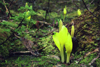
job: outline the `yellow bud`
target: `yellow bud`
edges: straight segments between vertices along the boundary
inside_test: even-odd
[[[81,14],[81,10],[79,9],[77,11],[79,17]]]
[[[63,25],[63,24],[62,20],[60,20],[59,23],[59,33],[61,29]]]
[[[72,21],[71,33],[71,36],[73,39],[74,35],[74,21]]]
[[[63,13],[65,16],[67,12],[66,9],[66,5],[65,8],[63,9]]]
[[[31,16],[29,16],[29,18],[28,16],[26,20],[29,22],[31,18]]]

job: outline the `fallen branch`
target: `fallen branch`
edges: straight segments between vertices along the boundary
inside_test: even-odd
[[[99,58],[100,55],[97,56],[97,57],[92,60],[89,64],[90,65],[92,65],[95,61],[95,60]]]
[[[4,0],[3,1],[6,11],[6,13],[10,13],[9,12]]]
[[[34,50],[32,49],[32,45],[33,47],[34,45],[33,41],[29,40],[28,40],[23,37],[24,38],[21,38],[23,45],[25,45],[26,48],[30,51],[33,56],[38,56],[36,57],[40,56],[40,55],[37,50],[38,49]]]
[[[19,51],[15,52],[12,52],[11,55],[30,55],[32,53],[29,51]]]
[[[94,49],[96,50],[86,53],[84,57],[86,57],[91,54],[95,52],[98,52],[99,50],[99,48]]]
[[[98,19],[99,21],[99,18],[95,15],[93,14],[95,13],[91,12],[84,1],[85,0],[82,0],[83,3],[85,7],[93,16],[94,17]]]
[[[98,52],[99,50],[99,48],[96,48],[95,50],[87,53],[83,56],[78,59],[77,60],[77,64],[84,58],[95,52]],[[97,55],[96,59],[98,57]],[[94,60],[91,62],[92,63]]]

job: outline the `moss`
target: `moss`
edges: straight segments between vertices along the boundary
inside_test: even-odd
[[[84,64],[88,65],[88,63],[90,63],[97,55],[97,53],[92,53],[94,54],[91,54],[80,61],[80,63],[84,63]],[[87,60],[88,60],[88,61],[87,62]]]
[[[100,58],[96,59],[96,63],[95,61],[96,66],[100,67],[100,63],[98,62],[100,62]]]
[[[42,41],[38,42],[38,44],[39,46],[44,47],[43,50],[44,54],[48,55],[49,54],[55,54],[59,52],[54,46],[53,40],[52,39],[52,35],[51,35],[47,37],[44,37],[40,39]]]
[[[42,66],[43,67],[47,66],[45,67],[51,67],[57,64],[58,62],[56,59],[50,58],[47,56],[38,57],[28,56],[21,56],[19,57],[15,57],[9,58],[6,60],[10,62],[7,62],[6,66],[7,65],[9,67],[16,66],[14,67],[18,66],[16,67],[23,67],[21,66],[28,67],[32,67],[30,66],[38,67]]]
[[[80,65],[75,63],[72,63],[72,64],[67,67],[80,67]]]

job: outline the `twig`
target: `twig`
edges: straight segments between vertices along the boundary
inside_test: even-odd
[[[17,36],[14,32],[14,35],[18,38],[22,38],[18,36]]]
[[[6,11],[7,14],[9,12],[4,0],[3,1],[3,2],[5,5],[4,4]]]
[[[98,52],[99,50],[99,48],[94,49],[96,50],[86,53],[84,57],[86,57],[91,54],[95,52]]]
[[[72,3],[78,8],[80,7],[73,1],[75,0],[72,0]]]
[[[14,54],[19,53],[30,53],[30,51],[19,51],[15,52],[11,52]]]
[[[99,48],[96,48],[95,50],[87,53],[83,56],[78,59],[77,58],[77,63],[79,63],[82,59],[95,52],[98,52],[99,50]]]
[[[95,16],[93,12],[91,12],[85,3],[84,0],[82,0],[83,3],[86,9],[95,17],[99,20],[100,19],[96,16]]]
[[[89,64],[90,65],[94,63],[96,59],[98,59],[100,55],[97,56],[97,57],[92,60]]]
[[[50,8],[49,10],[50,4],[50,0],[48,0],[48,1],[47,5],[48,3],[46,10],[45,21],[47,20],[47,16],[49,12]]]

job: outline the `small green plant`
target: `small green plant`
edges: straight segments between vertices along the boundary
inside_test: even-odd
[[[31,18],[33,16],[38,14],[33,10],[32,5],[29,6],[27,2],[26,5],[22,7],[21,6],[18,10],[19,12],[20,13],[16,15],[12,15],[14,16],[9,19],[12,19],[14,21],[4,21],[0,23],[1,28],[0,29],[0,36],[1,34],[0,39],[1,37],[0,44],[3,44],[1,45],[0,45],[0,49],[2,49],[0,53],[0,55],[4,56],[8,56],[9,54],[9,50],[13,49],[14,51],[13,47],[19,48],[17,47],[16,47],[18,43],[15,43],[19,40],[20,43],[21,39],[17,39],[16,41],[16,36],[13,35],[16,35],[21,38],[22,37],[23,37],[29,40],[33,40],[32,35],[31,37],[30,33],[26,33],[31,31],[34,29],[31,29],[31,26],[35,24],[37,22]],[[6,32],[6,36],[5,34]],[[5,36],[2,36],[3,35]],[[5,48],[7,49],[4,49]]]
[[[67,56],[66,63],[69,63],[70,58],[69,60],[70,56],[70,54],[72,50],[73,46],[72,42],[72,38],[69,32],[68,31],[68,30],[63,24],[61,20],[60,19],[59,26],[59,33],[57,32],[53,35],[53,39],[60,52],[61,56],[61,61],[63,64],[64,60],[64,47],[65,45]]]

